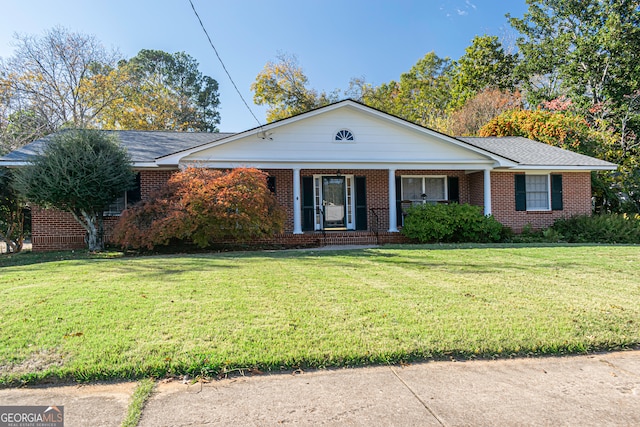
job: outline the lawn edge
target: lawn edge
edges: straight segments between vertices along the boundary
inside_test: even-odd
[[[133,427],[137,426],[141,418],[144,407],[154,391],[157,382],[152,378],[149,378],[140,380],[130,400],[127,411],[127,413],[120,427]]]

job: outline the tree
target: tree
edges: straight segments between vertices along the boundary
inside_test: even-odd
[[[626,96],[637,90],[640,77],[640,66],[634,58],[640,46],[640,8],[637,1],[627,0],[526,0],[530,7],[522,19],[510,17],[510,24],[522,34],[517,43],[523,58],[519,66],[520,75],[524,77],[529,89],[528,97],[535,105],[558,97],[563,94],[571,98],[576,105],[586,110],[599,106],[593,113],[597,113],[599,119],[615,112]],[[542,76],[542,81],[553,82],[554,89],[534,88],[531,79],[536,76]]]
[[[167,245],[172,239],[190,240],[203,248],[222,240],[245,241],[251,239],[269,236],[282,231],[284,220],[284,212],[267,186],[267,174],[261,171],[249,168],[239,168],[226,172],[218,170],[191,167],[172,176],[168,183],[149,199],[126,210],[122,215],[114,231],[114,241],[126,247],[152,249],[159,245]]]
[[[573,151],[617,163],[621,157],[616,135],[613,130],[594,129],[584,117],[568,110],[566,101],[547,102],[547,106],[561,105],[561,111],[529,110],[512,110],[501,113],[484,126],[479,132],[479,136],[521,136]],[[592,188],[596,212],[625,212],[640,213],[640,175],[638,167],[637,158],[628,156],[618,163],[620,167],[616,172],[592,172]]]
[[[481,91],[467,101],[462,108],[450,114],[449,121],[448,133],[458,136],[473,136],[477,135],[481,128],[497,116],[506,111],[520,109],[522,106],[522,100],[520,92],[511,92],[505,91],[495,88],[488,88]]]
[[[121,93],[114,101],[108,104],[97,118],[103,128],[117,129],[200,131],[215,132],[220,121],[220,116],[217,109],[219,105],[218,84],[216,80],[201,73],[198,68],[198,61],[182,51],[172,54],[157,50],[143,50],[128,61],[120,61],[117,74],[101,73],[97,77],[106,81],[104,85],[119,86],[123,81]],[[99,89],[101,80],[93,79]]]
[[[78,223],[86,230],[88,247],[92,252],[104,249],[102,211],[114,200],[130,189],[134,182],[134,174],[131,168],[131,162],[125,148],[111,135],[103,131],[82,129],[62,131],[52,136],[43,151],[32,159],[29,165],[15,170],[15,187],[22,197],[32,203],[45,208],[53,208],[71,213]]]
[[[61,27],[55,27],[40,37],[24,35],[15,35],[16,44],[15,55],[0,64],[0,78],[2,95],[11,107],[3,112],[5,118],[13,114],[26,114],[36,118],[38,122],[47,121],[42,127],[43,132],[59,129],[64,126],[83,127],[89,126],[106,105],[113,101],[118,92],[95,85],[90,91],[87,85],[91,78],[104,71],[105,66],[114,67],[119,55],[116,51],[107,51],[94,37],[71,32]]]
[[[458,109],[479,92],[486,89],[499,89],[505,91],[514,91],[517,83],[513,71],[518,61],[516,54],[510,54],[505,52],[497,36],[475,36],[471,45],[465,49],[465,54],[454,64],[452,72],[452,97],[451,108]]]
[[[12,252],[16,253],[22,250],[24,238],[25,210],[26,206],[14,189],[12,185],[12,175],[10,170],[6,168],[0,168],[0,240],[6,244],[8,252]]]
[[[450,58],[441,58],[431,51],[418,61],[408,72],[401,75],[399,82],[392,81],[371,89],[361,85],[363,92],[362,99],[365,104],[423,126],[431,127],[437,130],[445,130],[447,114],[447,108],[451,100],[450,76],[452,64]]]
[[[11,113],[7,116],[0,116],[0,155],[13,151],[30,142],[53,131],[48,120],[44,117],[36,110],[31,109],[29,110],[19,110]]]
[[[636,0],[526,0],[530,7],[522,19],[510,18],[511,25],[523,35],[518,40],[518,46],[523,58],[519,67],[519,73],[524,79],[527,98],[532,105],[539,105],[563,96],[571,102],[571,108],[574,113],[585,118],[592,129],[600,134],[599,140],[604,141],[597,151],[600,158],[617,163],[620,167],[601,188],[605,192],[618,194],[620,200],[630,201],[622,203],[609,203],[607,209],[628,209],[623,206],[631,206],[635,212],[640,211],[640,177],[637,171],[640,153],[640,64],[636,59],[640,44],[640,6]],[[539,81],[549,85],[536,86]]]
[[[339,100],[337,91],[329,94],[308,88],[308,79],[299,65],[296,56],[281,54],[277,56],[278,62],[268,62],[252,84],[251,89],[254,93],[254,102],[258,105],[268,105],[267,116],[267,121],[271,122],[305,112]]]
[[[495,117],[479,130],[479,136],[485,137],[494,136],[520,136],[583,154],[597,156],[604,142],[600,139],[601,135],[590,128],[585,118],[578,115],[562,112],[539,110],[526,110],[517,109],[506,111]]]

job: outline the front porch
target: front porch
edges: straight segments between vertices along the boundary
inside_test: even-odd
[[[491,175],[489,169],[472,170],[450,167],[446,169],[427,168],[423,169],[362,169],[340,168],[341,164],[335,169],[263,169],[273,178],[272,185],[278,201],[288,212],[284,235],[305,235],[319,233],[348,236],[354,233],[369,232],[381,239],[381,233],[397,234],[403,223],[403,210],[408,204],[425,203],[466,203],[483,207],[485,214],[491,214]]]

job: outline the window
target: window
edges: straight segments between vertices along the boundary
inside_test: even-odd
[[[335,142],[353,142],[354,140],[354,136],[352,132],[346,129],[342,129],[337,132],[334,139]]]
[[[138,172],[136,175],[134,188],[125,192],[124,194],[109,205],[105,211],[103,211],[103,216],[120,216],[123,211],[128,207],[136,203],[141,200],[140,174]]]
[[[516,211],[539,211],[562,210],[563,206],[562,175],[557,174],[547,175],[538,175],[529,174],[525,175],[515,175],[515,183]]]
[[[548,175],[525,175],[526,191],[526,202],[527,210],[549,210],[549,192]]]
[[[434,203],[447,200],[447,192],[446,177],[422,176],[424,177],[402,177],[402,200],[411,201],[415,203],[420,203],[429,202]]]

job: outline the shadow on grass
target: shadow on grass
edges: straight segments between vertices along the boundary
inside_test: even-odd
[[[149,378],[182,378],[184,374],[196,379],[220,379],[237,376],[288,373],[301,369],[305,371],[344,368],[354,368],[443,361],[463,361],[566,356],[634,350],[640,350],[640,343],[628,341],[618,343],[608,342],[584,344],[580,342],[569,344],[550,343],[527,348],[510,349],[512,348],[488,349],[473,352],[466,349],[437,350],[425,349],[414,349],[407,352],[385,352],[344,356],[337,355],[329,358],[317,358],[285,359],[264,363],[259,362],[252,365],[236,365],[228,361],[210,361],[207,355],[196,355],[189,361],[169,362],[152,366],[111,370],[100,369],[96,370],[87,367],[77,370],[58,368],[43,371],[9,375],[0,375],[0,388],[20,387],[27,385],[55,385],[75,383],[128,381]]]
[[[389,261],[396,264],[405,263],[412,263],[428,265],[433,265],[424,262],[422,254],[426,251],[459,250],[498,250],[544,248],[604,247],[608,246],[625,247],[637,247],[638,245],[544,243],[498,243],[496,244],[420,244],[386,245],[373,248],[366,248],[332,249],[328,247],[306,248],[256,248],[237,246],[225,246],[214,249],[200,249],[193,247],[183,247],[174,252],[167,248],[160,252],[125,253],[117,250],[94,253],[86,250],[48,252],[23,252],[15,254],[0,254],[0,268],[66,261],[89,261],[122,259],[153,258],[164,258],[169,260],[176,257],[198,259],[259,258],[264,259],[316,259],[331,258],[335,260],[336,256],[354,258],[397,259],[401,258],[405,261]],[[420,261],[407,259],[413,251],[420,254],[413,257]],[[404,251],[401,255],[392,251]]]

